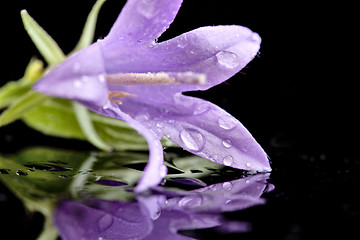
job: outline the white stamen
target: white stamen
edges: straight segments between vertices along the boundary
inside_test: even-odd
[[[206,75],[197,73],[190,72],[176,73],[168,73],[162,72],[156,73],[152,73],[125,73],[111,74],[106,77],[108,84],[113,85],[147,85],[170,84],[176,84],[180,83],[187,84],[204,84],[206,81]]]

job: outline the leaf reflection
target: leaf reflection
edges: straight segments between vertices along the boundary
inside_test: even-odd
[[[0,178],[24,203],[31,210],[42,212],[47,219],[52,219],[63,240],[84,239],[88,240],[133,239],[193,239],[178,233],[182,230],[199,229],[216,227],[220,231],[242,232],[249,230],[249,223],[226,220],[223,216],[223,212],[231,212],[240,210],[266,202],[261,196],[272,185],[267,183],[270,173],[245,176],[245,172],[213,163],[199,157],[191,155],[186,156],[167,150],[166,163],[169,169],[169,173],[165,178],[162,185],[142,194],[135,194],[133,190],[142,173],[142,169],[148,158],[147,154],[131,152],[103,153],[90,152],[79,152],[67,150],[36,147],[24,150],[15,155],[9,156],[0,156]],[[16,174],[20,171],[28,175]]]

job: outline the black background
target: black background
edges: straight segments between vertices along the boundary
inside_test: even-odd
[[[283,1],[272,2],[221,0],[185,0],[175,21],[159,41],[164,40],[201,26],[234,24],[246,26],[259,33],[263,40],[259,55],[240,73],[226,82],[205,92],[191,94],[214,102],[232,114],[244,124],[267,152],[271,159],[273,170],[270,180],[275,186],[275,190],[265,195],[268,200],[266,205],[249,209],[229,216],[252,222],[254,231],[246,234],[229,236],[225,239],[324,239],[331,236],[346,239],[357,239],[353,234],[359,226],[359,199],[357,192],[359,185],[357,178],[360,162],[358,151],[358,106],[356,76],[351,74],[356,55],[353,51],[356,41],[352,26],[353,20],[352,8],[334,3]],[[19,12],[25,8],[57,42],[65,52],[69,52],[76,44],[93,1],[57,1],[7,1],[1,8],[1,42],[2,56],[0,86],[9,80],[20,78],[31,56],[41,57],[23,28]],[[17,209],[2,214],[1,226],[20,235],[19,227],[30,240],[37,235],[39,215],[32,218],[25,216],[20,204],[9,194],[1,194],[0,207],[2,212],[14,204]],[[27,145],[29,140],[42,142],[43,136],[28,129],[20,123],[0,129],[0,152],[23,145]],[[95,38],[105,37],[125,2],[118,0],[107,0],[100,14]],[[45,139],[55,145],[67,143],[51,138]],[[9,134],[13,135],[14,142],[10,143],[4,138]],[[201,233],[216,235],[209,230]],[[16,224],[19,218],[22,222]]]

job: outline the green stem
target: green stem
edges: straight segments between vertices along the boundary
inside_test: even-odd
[[[89,142],[93,144],[95,146],[100,149],[108,152],[112,150],[112,147],[107,144],[99,137],[95,128],[93,124],[89,113],[87,109],[82,105],[76,102],[72,102],[74,111],[78,122],[82,131]]]
[[[79,193],[83,188],[84,190],[84,185],[85,185],[89,177],[89,174],[87,173],[86,172],[92,169],[94,164],[97,160],[97,159],[94,153],[91,153],[89,157],[84,161],[79,170],[79,172],[83,173],[85,174],[77,174],[76,176],[72,182],[69,188],[71,195],[73,199],[80,198]]]
[[[43,230],[39,236],[38,236],[37,240],[55,240],[57,239],[59,234],[58,231],[54,225],[51,217],[47,216],[45,216],[45,220]]]

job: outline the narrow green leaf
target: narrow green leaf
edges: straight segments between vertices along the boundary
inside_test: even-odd
[[[31,88],[28,84],[24,84],[18,81],[13,81],[6,83],[0,90],[0,109],[4,108],[8,106],[22,96],[28,92]]]
[[[75,52],[80,50],[88,46],[93,42],[96,24],[99,12],[103,4],[106,0],[97,0],[90,13],[89,14],[86,22],[81,36],[79,41],[76,46],[72,52]]]
[[[42,94],[31,90],[24,95],[18,99],[8,108],[1,114],[0,119],[0,127],[8,124],[20,118],[28,111],[32,109],[37,106],[37,105],[49,97],[47,96]]]
[[[82,131],[86,137],[88,141],[98,148],[103,150],[106,151],[110,151],[113,149],[101,139],[97,133],[95,128],[94,127],[88,110],[82,105],[76,102],[73,102],[73,108],[78,122]]]
[[[50,65],[55,65],[61,62],[66,58],[64,54],[58,45],[47,33],[28,13],[26,10],[22,10],[21,15],[23,22],[25,28],[30,37],[46,61]]]

